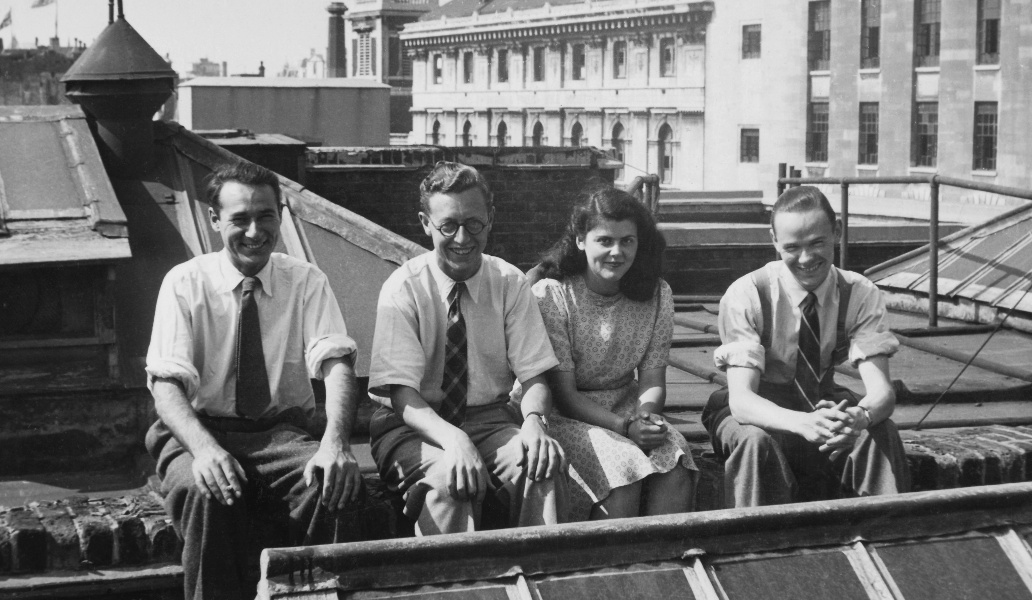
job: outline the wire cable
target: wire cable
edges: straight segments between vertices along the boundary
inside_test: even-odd
[[[1003,325],[1017,307],[1032,290],[1032,284],[1030,284],[1020,298],[1012,306],[989,334],[980,346],[968,360],[962,368],[942,393],[935,400],[915,426],[914,430],[920,430],[922,424],[962,375],[997,332],[1001,329]]]

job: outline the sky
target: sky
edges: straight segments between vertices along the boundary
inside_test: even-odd
[[[307,57],[313,48],[325,57],[328,27],[327,0],[123,0],[125,19],[163,56],[170,55],[175,70],[182,74],[190,71],[193,63],[204,57],[215,62],[227,61],[229,74],[257,72],[260,61],[264,61],[268,76],[275,75],[288,62],[294,64]],[[5,48],[10,48],[13,34],[21,48],[31,47],[37,39],[44,45],[54,34],[56,12],[60,44],[69,45],[76,38],[89,45],[108,24],[108,0],[58,0],[52,5],[31,9],[34,0],[0,0],[0,21],[11,9],[12,25],[0,31]]]

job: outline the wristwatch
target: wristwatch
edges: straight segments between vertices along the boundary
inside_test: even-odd
[[[549,423],[547,417],[542,413],[538,411],[532,411],[525,416],[525,420],[532,416],[537,416],[541,422],[543,428],[547,431],[549,428]]]
[[[866,407],[857,405],[859,409],[860,408],[864,413],[868,420],[868,428],[873,424],[873,420],[870,411]]]

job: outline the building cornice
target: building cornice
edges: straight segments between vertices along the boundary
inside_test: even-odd
[[[636,2],[632,0],[608,0],[603,2],[586,2],[582,4],[505,12],[451,19],[418,22],[407,24],[401,34],[404,46],[409,49],[426,48],[443,48],[469,44],[545,43],[561,38],[583,39],[587,42],[598,43],[600,35],[606,37],[638,34],[644,31],[673,31],[681,33],[687,43],[704,43],[705,31],[713,12],[713,1],[690,2],[686,1]]]

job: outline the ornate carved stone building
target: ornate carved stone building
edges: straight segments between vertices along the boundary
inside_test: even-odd
[[[452,0],[405,27],[401,37],[413,60],[413,142],[449,145],[535,145],[612,147],[626,164],[625,178],[645,172],[659,173],[666,183],[688,186],[701,181],[704,168],[702,154],[687,149],[703,146],[706,30],[713,10],[713,2],[678,0],[636,2],[624,0],[551,4],[537,0],[483,3],[477,0]]]

